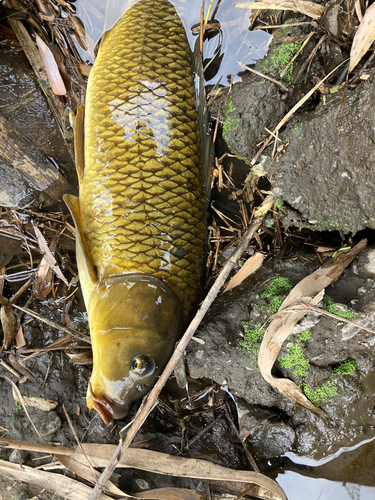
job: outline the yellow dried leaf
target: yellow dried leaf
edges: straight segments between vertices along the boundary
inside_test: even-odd
[[[234,288],[240,284],[244,280],[249,276],[258,270],[261,266],[264,260],[264,255],[258,252],[249,258],[230,281],[224,291],[224,293]]]
[[[15,339],[17,348],[20,348],[25,346],[26,344],[25,339],[23,334],[23,330],[22,326],[20,326],[15,336]]]
[[[375,39],[375,4],[372,4],[366,11],[361,22],[357,31],[354,37],[353,42],[351,49],[350,56],[349,73],[355,68],[361,59],[369,49]]]

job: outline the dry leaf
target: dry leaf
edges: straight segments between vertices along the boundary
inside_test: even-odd
[[[39,265],[36,277],[33,283],[32,290],[32,294],[35,299],[43,300],[47,297],[50,292],[52,288],[52,274],[53,272],[50,266],[49,266],[47,258],[44,256]]]
[[[50,259],[45,254],[39,265],[36,276],[33,283],[32,288],[32,293],[34,298],[37,299],[42,300],[46,298],[50,292],[52,288],[52,284],[53,272],[48,262]],[[51,253],[55,251],[57,244],[58,236],[53,239],[53,240],[50,246]]]
[[[0,315],[1,323],[3,331],[4,338],[3,343],[3,349],[8,350],[14,344],[17,325],[17,319],[13,311],[10,301],[1,295],[0,298],[1,308]]]
[[[366,246],[367,240],[361,240],[356,246],[346,252],[340,252],[335,260],[330,260],[314,272],[305,278],[294,287],[284,301],[265,333],[259,352],[258,363],[261,374],[272,387],[288,398],[301,405],[309,409],[320,416],[324,416],[324,412],[320,409],[314,406],[306,397],[301,390],[295,383],[288,379],[282,379],[274,378],[271,372],[282,345],[291,332],[296,323],[306,314],[307,310],[298,310],[282,313],[284,309],[289,308],[296,304],[304,302],[315,306],[322,298],[326,287],[339,278],[343,271],[362,249]]]
[[[186,458],[179,456],[174,456],[149,450],[136,448],[127,448],[122,455],[118,467],[133,468],[164,475],[179,477],[188,477],[202,480],[213,481],[241,482],[247,484],[254,484],[253,489],[249,490],[249,494],[265,500],[286,500],[286,496],[282,489],[275,481],[260,473],[249,471],[233,470],[202,460]],[[0,444],[2,448],[36,451],[47,454],[65,455],[88,467],[106,467],[113,454],[117,449],[117,445],[107,445],[92,443],[82,443],[85,454],[78,448],[74,449],[47,445],[37,445],[0,437]]]
[[[257,10],[290,10],[295,12],[299,12],[312,18],[316,20],[320,19],[326,7],[309,1],[297,0],[262,0],[264,1],[244,2],[239,2],[233,5],[236,7]]]
[[[51,89],[54,94],[59,95],[66,95],[67,91],[56,62],[53,54],[49,47],[45,43],[38,35],[35,35],[38,48],[48,79],[51,85]]]
[[[15,336],[15,340],[17,348],[20,348],[25,346],[26,345],[25,338],[24,338],[22,325],[21,324]]]
[[[87,500],[92,492],[92,488],[64,475],[53,473],[31,468],[24,465],[14,464],[0,459],[0,474],[21,482],[34,484],[58,496],[71,500]],[[111,483],[107,482],[106,488],[111,497],[104,493],[100,493],[99,500],[113,500],[113,494],[117,498],[124,498],[135,499],[140,498],[160,500],[201,500],[199,494],[191,490],[175,488],[164,488],[143,492],[132,496],[125,493]],[[57,456],[60,461],[60,459],[68,465],[69,458]],[[78,466],[78,476],[82,472],[82,468],[76,460],[74,465]]]
[[[91,71],[92,67],[92,65],[80,64],[78,64],[79,69],[82,75],[88,77]]]
[[[350,54],[350,62],[348,72],[350,73],[357,65],[361,59],[369,49],[375,39],[375,4],[372,4],[366,11],[355,35],[353,41]]]
[[[258,270],[261,266],[264,260],[265,256],[258,252],[251,256],[245,263],[238,271],[235,275],[229,282],[227,286],[224,291],[224,293],[234,288],[240,284],[244,280],[249,276]]]
[[[156,500],[202,500],[202,496],[198,492],[193,490],[185,489],[170,487],[162,488],[142,492],[134,495],[138,498]]]
[[[54,456],[59,460],[62,465],[75,474],[85,479],[90,483],[95,485],[100,475],[98,471],[94,470],[92,466],[86,465],[77,460],[73,457],[58,454]],[[118,488],[110,481],[107,481],[105,489],[105,493],[116,495],[127,499],[128,495],[124,493]]]
[[[29,380],[35,382],[35,378],[31,370],[28,369],[23,363],[17,351],[14,355],[11,350],[7,357],[8,357],[8,361],[11,366],[20,374],[22,375],[22,378],[19,380],[20,384],[23,377],[24,381]]]
[[[360,0],[355,0],[355,9],[359,22],[361,22],[363,18],[362,12],[361,9],[361,4]]]
[[[37,238],[39,247],[41,252],[46,258],[48,264],[53,270],[58,277],[68,286],[68,282],[57,264],[56,260],[48,246],[48,245],[43,235],[37,226],[34,226],[34,230]]]
[[[23,399],[25,403],[28,407],[31,407],[39,409],[43,411],[49,411],[47,412],[54,410],[58,405],[57,401],[49,400],[37,397],[33,397],[23,396]],[[13,390],[13,395],[16,402],[20,404],[21,404],[21,400],[20,399],[14,391]]]
[[[59,497],[65,498],[69,500],[87,500],[92,492],[92,488],[68,477],[60,474],[51,473],[31,468],[24,465],[22,467],[18,464],[14,464],[0,459],[0,475],[2,475],[13,478],[15,480],[34,484],[51,492]],[[113,500],[113,498],[102,493],[99,498],[99,500]]]

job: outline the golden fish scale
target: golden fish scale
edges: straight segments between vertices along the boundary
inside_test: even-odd
[[[197,116],[189,48],[183,26],[172,5],[167,0],[142,0],[128,11],[113,29],[110,36],[103,43],[89,79],[86,110],[85,147],[85,169],[80,188],[81,208],[89,251],[101,278],[126,273],[150,274],[167,282],[183,302],[188,315],[199,300],[204,256],[204,199],[200,161]]]

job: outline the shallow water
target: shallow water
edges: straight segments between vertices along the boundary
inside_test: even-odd
[[[232,0],[224,0],[217,12],[215,19],[220,21],[223,36],[221,54],[223,55],[219,70],[206,82],[213,84],[219,82],[225,86],[233,74],[233,82],[240,81],[238,74],[241,70],[238,64],[239,60],[251,65],[266,54],[271,38],[267,33],[260,31],[249,32],[249,10],[234,8]],[[89,51],[79,49],[83,59],[89,62],[93,61],[95,46],[101,37],[104,31],[110,29],[121,16],[126,9],[136,2],[132,0],[114,0],[110,2],[110,8],[107,8],[105,2],[86,0],[78,0],[75,4],[77,11],[77,15],[82,21],[85,26]],[[184,24],[192,50],[198,37],[192,34],[191,27],[199,23],[200,19],[201,0],[171,0]],[[215,51],[219,43],[219,35],[204,43],[204,59],[210,59]],[[205,17],[207,12],[208,1],[206,2]]]

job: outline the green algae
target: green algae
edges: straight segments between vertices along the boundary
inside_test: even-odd
[[[287,354],[283,356],[278,356],[278,361],[281,367],[285,369],[290,369],[295,377],[301,382],[305,378],[310,366],[309,360],[305,356],[305,342],[311,337],[312,333],[311,329],[307,329],[299,334],[297,338],[295,343],[287,348]]]
[[[239,126],[240,122],[240,117],[230,117],[229,114],[234,110],[234,106],[232,101],[232,97],[230,97],[227,108],[224,118],[223,125],[223,135],[224,139],[228,144],[228,135],[229,133],[237,130]]]
[[[261,298],[268,298],[277,295],[284,294],[290,291],[293,287],[292,281],[288,278],[280,276],[276,276],[261,295]]]
[[[325,294],[323,298],[323,309],[328,312],[337,316],[347,319],[353,319],[356,315],[352,309],[350,308],[346,311],[340,311],[336,305],[331,297]]]
[[[298,41],[285,43],[272,47],[260,66],[260,72],[267,74],[279,75],[282,71],[290,62],[302,45],[302,42]],[[291,85],[292,83],[293,65],[290,66],[283,77],[283,79],[287,85]]]
[[[352,374],[356,371],[357,365],[354,359],[348,358],[348,359],[332,367],[332,372],[333,374],[344,375],[350,375]]]
[[[302,384],[302,388],[304,393],[309,400],[316,406],[321,406],[321,405],[329,402],[333,397],[339,395],[338,390],[336,385],[333,381],[328,381],[319,387],[314,390],[310,389],[307,384]]]

